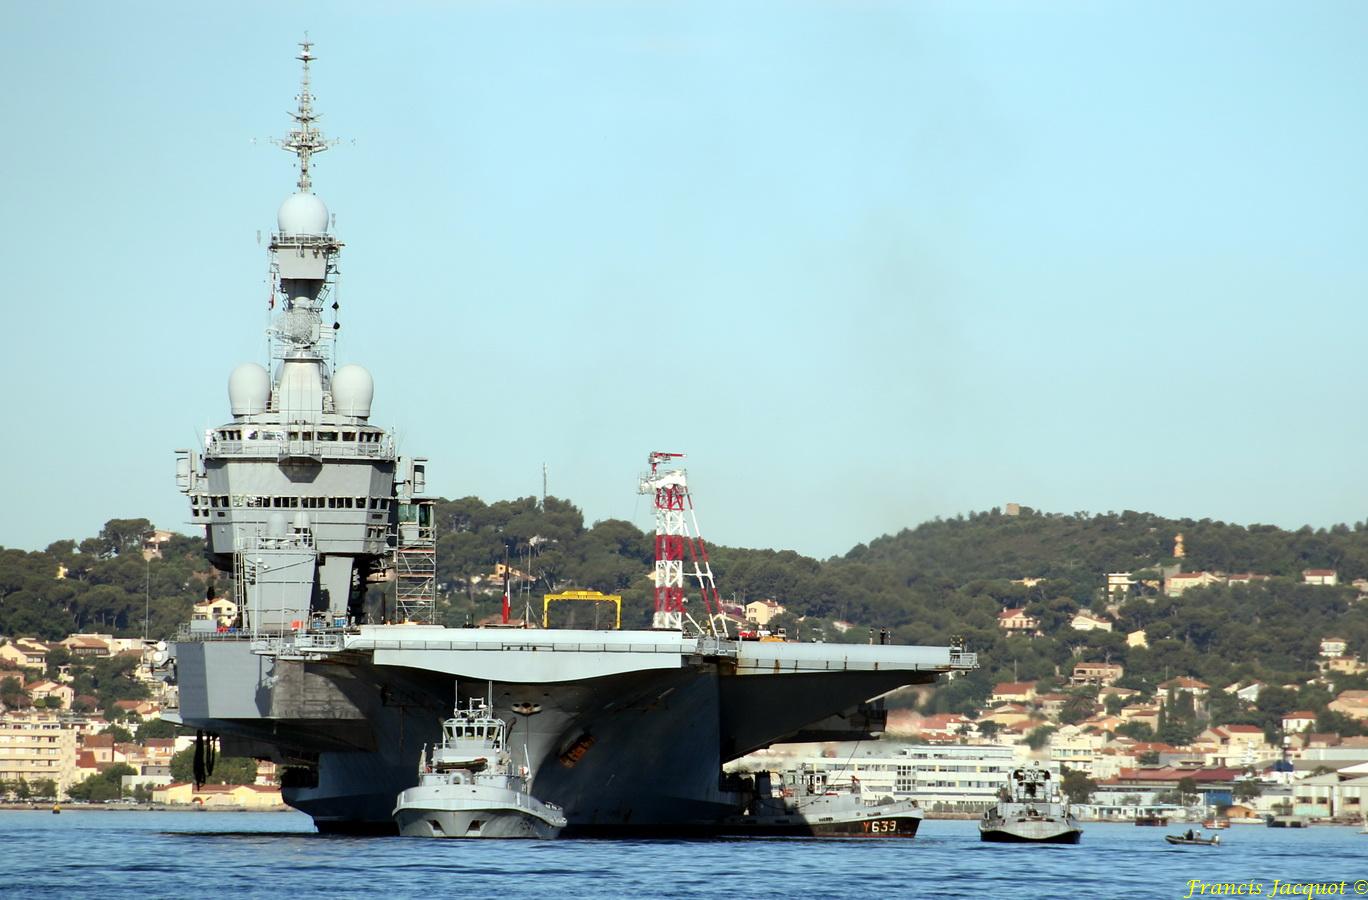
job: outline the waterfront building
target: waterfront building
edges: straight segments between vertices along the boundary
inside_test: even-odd
[[[76,776],[77,743],[75,730],[54,712],[10,713],[0,718],[0,781],[14,782],[22,779],[30,785],[49,778],[56,783],[59,795],[78,780]]]
[[[274,786],[205,784],[197,788],[191,783],[177,783],[154,788],[152,797],[155,803],[192,806],[200,808],[276,809],[284,806],[280,789]]]
[[[845,742],[827,745],[821,751],[811,752],[813,745],[791,745],[748,756],[727,768],[737,771],[776,770],[803,767],[825,777],[828,784],[841,785],[858,780],[864,793],[873,796],[915,800],[929,810],[977,812],[997,802],[999,791],[1006,786],[1011,772],[1025,761],[1025,748],[1001,745],[905,744],[877,741],[873,742]],[[1058,778],[1059,766],[1053,762],[1042,766]]]
[[[1240,769],[1219,767],[1181,766],[1164,765],[1159,767],[1145,767],[1123,770],[1104,785],[1109,789],[1122,792],[1164,792],[1175,791],[1184,779],[1191,778],[1204,806],[1219,806],[1232,804],[1234,782],[1244,774]]]

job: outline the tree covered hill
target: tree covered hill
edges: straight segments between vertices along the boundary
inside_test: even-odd
[[[787,608],[782,621],[791,637],[864,642],[872,629],[889,628],[898,643],[944,643],[960,635],[985,664],[937,703],[967,705],[996,680],[1064,675],[1078,660],[1107,660],[1127,666],[1127,681],[1141,687],[1181,673],[1220,683],[1246,676],[1276,683],[1308,678],[1320,638],[1332,634],[1349,639],[1353,651],[1368,651],[1368,604],[1358,605],[1353,588],[1299,585],[1304,568],[1334,568],[1343,582],[1368,575],[1368,527],[1363,523],[1320,530],[1168,519],[1145,513],[1047,515],[1023,508],[1018,516],[994,510],[920,525],[858,546],[843,556],[820,561],[791,551],[714,547],[712,561],[722,596],[739,602],[774,597]],[[497,611],[498,584],[488,577],[499,562],[532,576],[524,590],[535,611],[544,591],[583,588],[623,594],[625,628],[650,622],[653,537],[627,521],[606,520],[586,525],[579,509],[561,498],[485,502],[473,496],[437,504],[442,620],[456,625]],[[56,542],[43,551],[0,550],[0,634],[58,638],[73,631],[98,630],[128,636],[141,634],[146,607],[153,637],[169,637],[214,581],[199,538],[177,537],[162,548],[162,558],[145,561],[138,551],[151,523],[141,519],[113,520],[93,539]],[[1172,565],[1173,539],[1180,531],[1185,537],[1184,571],[1253,572],[1276,576],[1265,583],[1193,589],[1178,599],[1147,588],[1115,604],[1103,594],[1106,572],[1157,573],[1158,567]],[[1003,607],[1024,607],[1042,620],[1043,638],[1006,637],[996,623]],[[1067,623],[1077,610],[1111,606],[1116,630],[1076,632]],[[1128,647],[1123,635],[1144,628],[1150,647]]]
[[[1095,584],[1097,572],[1133,571],[1177,561],[1171,557],[1175,535],[1184,534],[1187,553],[1182,562],[1185,571],[1213,570],[1233,573],[1254,572],[1297,578],[1304,568],[1336,568],[1344,580],[1368,576],[1368,523],[1337,525],[1329,529],[1288,531],[1269,525],[1244,526],[1209,520],[1173,520],[1146,513],[1044,514],[1023,507],[1019,515],[1006,515],[997,510],[944,520],[938,519],[852,549],[844,558],[893,563],[925,577],[940,577],[960,584],[976,578],[1018,578],[1030,576],[1069,580],[1080,574],[1085,584]]]
[[[61,540],[36,553],[0,547],[0,635],[37,637],[54,641],[76,632],[99,632],[131,637],[142,635],[145,617],[150,637],[170,637],[178,625],[189,620],[192,607],[215,581],[213,570],[204,557],[204,540],[175,534],[159,548],[160,556],[145,560],[141,552],[144,538],[153,528],[147,519],[116,519],[108,521],[99,534],[80,541]]]

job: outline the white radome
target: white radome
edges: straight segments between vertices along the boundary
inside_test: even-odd
[[[266,411],[270,396],[271,386],[270,376],[266,369],[257,363],[243,363],[235,368],[230,375],[228,384],[231,414],[235,416],[258,414]]]
[[[342,415],[366,419],[370,416],[374,393],[374,381],[368,370],[362,366],[355,364],[347,364],[337,369],[332,379],[332,392],[335,410]]]
[[[287,198],[279,208],[277,218],[279,232],[283,235],[322,235],[327,232],[329,221],[329,212],[323,201],[314,194],[304,193],[296,193]]]

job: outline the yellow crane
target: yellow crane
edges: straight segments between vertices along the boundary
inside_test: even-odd
[[[573,590],[560,593],[544,595],[543,628],[549,627],[549,607],[552,602],[561,601],[572,601],[607,602],[615,605],[615,629],[621,629],[621,595],[607,595],[597,591]]]

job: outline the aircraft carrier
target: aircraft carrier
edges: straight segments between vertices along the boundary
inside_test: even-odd
[[[228,380],[231,420],[207,432],[202,449],[177,451],[177,484],[189,499],[192,524],[204,527],[210,559],[232,580],[238,619],[227,626],[205,619],[190,623],[160,658],[174,690],[164,717],[218,738],[221,753],[274,760],[283,766],[285,802],[310,815],[322,832],[395,832],[391,815],[398,792],[416,784],[420,751],[440,739],[440,724],[456,696],[493,694],[496,714],[511,723],[509,739],[533,775],[535,796],[565,809],[572,833],[675,833],[707,830],[739,808],[720,771],[723,763],[781,740],[854,739],[881,731],[884,713],[877,697],[900,686],[932,683],[941,675],[975,667],[974,655],[949,647],[736,641],[705,628],[634,630],[452,628],[434,625],[436,567],[433,501],[425,496],[427,460],[397,456],[393,434],[370,423],[374,384],[368,371],[355,363],[332,368],[339,311],[335,288],[341,250],[325,203],[312,191],[311,157],[331,146],[319,129],[310,82],[311,44],[300,44],[303,75],[291,131],[278,144],[298,157],[297,190],[282,203],[270,245],[271,371],[256,362],[239,365]],[[368,604],[369,587],[384,585],[387,600]]]

